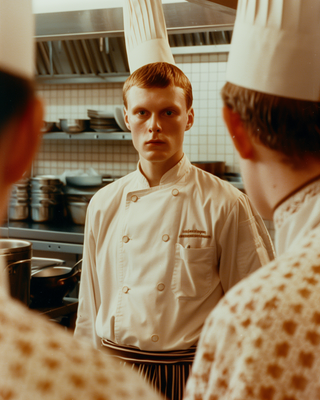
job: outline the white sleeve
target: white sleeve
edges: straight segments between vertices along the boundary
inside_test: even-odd
[[[130,73],[147,64],[157,62],[165,62],[175,64],[173,56],[169,45],[168,38],[164,16],[161,0],[124,0],[124,28],[126,44]]]
[[[86,219],[84,241],[84,246],[79,295],[79,301],[76,325],[74,335],[75,337],[89,341],[94,347],[99,349],[101,340],[96,333],[96,320],[98,311],[101,303],[101,299],[97,274],[96,272],[95,251],[96,246],[90,224],[90,207],[89,205]]]
[[[246,195],[242,194],[238,199],[227,219],[219,239],[219,243],[221,251],[219,271],[221,282],[224,292],[226,292],[239,281],[270,261],[274,259],[275,255],[271,239],[261,217],[257,212]]]

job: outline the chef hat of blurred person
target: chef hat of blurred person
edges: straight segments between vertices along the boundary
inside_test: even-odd
[[[166,62],[174,65],[175,63],[169,44],[163,12],[161,0],[146,0],[140,3],[138,7],[134,8],[134,3],[138,0],[125,0],[124,11],[125,36],[127,53],[130,71],[132,73],[139,68],[150,63],[161,62]],[[157,23],[155,28],[154,20],[150,20],[150,16],[158,21],[163,23]],[[134,11],[139,9],[139,13]]]
[[[315,101],[320,101],[320,0],[239,0],[227,70],[227,81],[236,85],[257,91],[278,96],[302,100]]]
[[[0,0],[0,69],[6,72],[26,78],[34,78],[34,21],[32,13],[32,4],[31,0]]]

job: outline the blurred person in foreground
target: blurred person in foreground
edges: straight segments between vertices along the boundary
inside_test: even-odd
[[[291,0],[245,1],[239,0],[227,72],[227,83],[222,90],[224,118],[234,144],[241,158],[241,168],[246,190],[263,217],[273,218],[276,231],[275,239],[277,258],[235,286],[222,300],[208,318],[202,332],[191,376],[187,385],[186,400],[241,400],[255,399],[276,400],[307,400],[320,398],[320,152],[320,2],[311,0]]]
[[[132,364],[169,399],[180,400],[192,363],[201,329],[207,316],[227,291],[238,281],[266,263],[274,256],[270,238],[261,218],[246,196],[227,182],[192,165],[183,151],[184,134],[193,126],[194,115],[191,83],[182,70],[175,66],[169,44],[160,0],[125,0],[125,35],[131,74],[124,84],[123,93],[126,125],[132,134],[133,144],[139,154],[139,163],[135,171],[98,191],[89,204],[85,229],[84,252],[79,299],[79,308],[75,336],[87,339],[96,345],[107,349],[123,362]]]
[[[16,400],[20,399],[37,400],[71,400],[160,399],[151,388],[133,371],[121,367],[104,353],[97,351],[87,344],[80,343],[60,327],[37,315],[19,302],[10,298],[4,267],[0,258],[0,396],[0,400]],[[34,73],[33,20],[30,0],[13,1],[9,0],[0,0],[0,83],[1,93],[0,104],[0,208],[1,218],[5,215],[7,201],[12,183],[20,179],[31,163],[41,139],[40,132],[42,125],[43,111],[42,104],[36,96],[34,88]]]

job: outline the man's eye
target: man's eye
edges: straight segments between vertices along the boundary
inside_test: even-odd
[[[140,115],[144,115],[147,113],[143,110],[141,110],[141,112],[140,110],[138,114]]]
[[[170,110],[167,110],[166,113],[166,115],[170,116],[171,115],[174,113]]]

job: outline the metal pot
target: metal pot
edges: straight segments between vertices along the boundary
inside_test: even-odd
[[[225,172],[225,162],[223,161],[195,161],[191,163],[197,167],[205,171],[217,176],[221,178],[224,176]]]
[[[26,220],[29,216],[29,202],[27,201],[11,201],[9,204],[8,212],[8,216],[9,220],[19,221]]]
[[[53,220],[54,219],[55,209],[54,210],[55,203],[51,200],[45,200],[47,201],[42,200],[41,203],[31,203],[30,208],[31,206],[31,219],[36,222],[48,222]]]
[[[39,176],[31,178],[31,187],[32,191],[37,191],[41,190],[47,193],[52,192],[60,191],[63,184],[60,180],[54,176],[49,175],[45,175],[43,176]]]
[[[72,267],[61,265],[52,266],[44,268],[34,273],[31,278],[31,284],[30,288],[32,303],[32,307],[40,307],[57,306],[62,303],[63,298],[71,291],[74,289],[80,278],[81,272],[80,265],[83,259],[81,259]]]
[[[12,239],[0,239],[0,255],[5,265],[5,269],[8,273],[9,277],[9,284],[11,296],[21,301],[27,305],[30,303],[30,290],[31,268],[32,244],[28,241]]]

